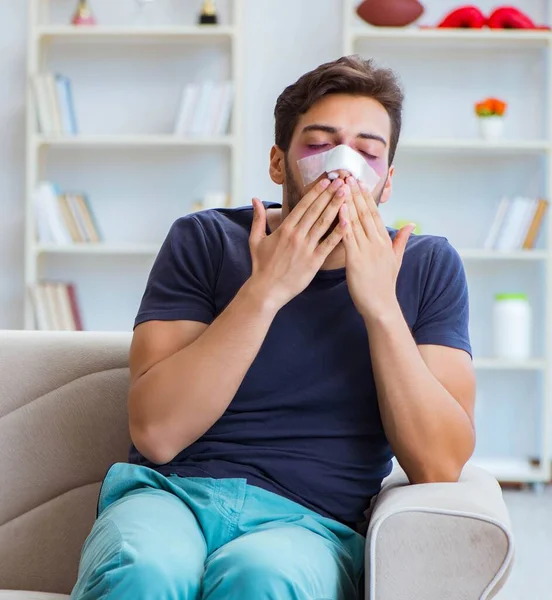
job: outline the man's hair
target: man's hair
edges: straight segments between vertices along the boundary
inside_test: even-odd
[[[396,74],[390,69],[378,68],[372,60],[365,60],[356,54],[323,64],[302,76],[293,84],[287,87],[278,98],[275,109],[275,144],[287,154],[300,115],[306,113],[315,103],[328,94],[346,94],[370,97],[377,101],[386,109],[391,121],[391,138],[389,142],[389,165],[393,161],[400,134],[402,119],[402,108],[404,96]]]

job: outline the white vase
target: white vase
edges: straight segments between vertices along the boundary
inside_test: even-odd
[[[501,138],[504,130],[504,117],[498,116],[490,116],[486,117],[479,117],[479,129],[481,137],[486,140],[496,140]]]

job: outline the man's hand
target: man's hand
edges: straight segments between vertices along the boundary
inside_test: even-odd
[[[357,309],[365,320],[381,317],[389,309],[394,310],[397,304],[396,291],[396,283],[408,239],[415,227],[412,223],[402,228],[392,241],[380,215],[378,208],[370,192],[363,183],[349,176],[346,180],[350,193],[340,211],[340,227],[346,252],[346,268],[348,288]]]
[[[310,190],[284,220],[274,233],[266,235],[266,210],[261,201],[253,198],[254,216],[250,237],[250,248],[252,259],[252,275],[249,283],[253,284],[272,300],[278,310],[300,293],[308,286],[328,256],[342,239],[342,232],[338,226],[322,241],[334,222],[350,190],[340,179],[331,182],[327,179],[323,179]]]

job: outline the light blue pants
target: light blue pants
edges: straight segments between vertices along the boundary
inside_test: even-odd
[[[247,484],[245,479],[223,479],[166,477],[148,468],[119,462],[110,469],[103,484],[98,506],[98,518],[83,548],[77,583],[71,595],[72,600],[318,600],[355,600],[363,568],[364,538],[348,527],[277,495]]]

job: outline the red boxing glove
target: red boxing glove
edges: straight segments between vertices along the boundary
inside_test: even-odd
[[[487,19],[480,9],[474,6],[466,6],[455,10],[448,14],[438,26],[440,28],[460,28],[481,29],[486,25]]]
[[[526,15],[516,8],[507,6],[496,9],[490,16],[487,23],[489,28],[494,29],[550,29],[547,27],[539,27]]]

